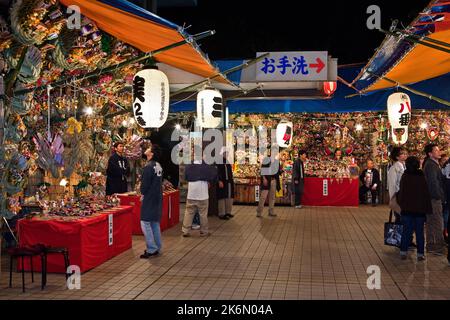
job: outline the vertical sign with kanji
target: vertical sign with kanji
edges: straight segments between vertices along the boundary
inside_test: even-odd
[[[273,52],[268,56],[258,61],[256,65],[256,80],[261,82],[280,81],[324,81],[328,80],[328,52]],[[258,57],[266,53],[257,53]]]
[[[109,246],[112,246],[113,244],[113,214],[109,214],[108,217],[108,232]]]
[[[260,196],[260,188],[259,186],[255,186],[255,202],[259,202]]]
[[[323,181],[323,196],[328,196],[329,192],[328,191],[328,181],[329,180],[325,179]]]

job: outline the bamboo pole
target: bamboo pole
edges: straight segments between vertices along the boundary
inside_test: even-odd
[[[203,39],[204,38],[215,34],[215,31],[209,31],[203,32],[192,36],[191,38],[185,39],[181,41],[150,52],[149,53],[145,53],[137,57],[106,68],[100,70],[96,70],[83,75],[64,78],[54,82],[39,86],[14,92],[15,95],[20,95],[31,92],[35,90],[45,89],[47,85],[51,85],[54,87],[72,82],[73,82],[99,76],[101,75],[134,63],[135,63],[151,58],[159,54],[169,50],[183,45],[190,42]]]

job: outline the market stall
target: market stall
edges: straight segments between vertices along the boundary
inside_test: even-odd
[[[18,225],[19,246],[31,246],[37,244],[53,247],[63,247],[68,249],[71,264],[79,267],[81,272],[85,272],[100,265],[110,259],[131,248],[132,244],[131,230],[132,212],[132,206],[115,206],[105,203],[99,205],[100,201],[96,201],[97,205],[93,205],[91,200],[85,200],[85,206],[74,209],[79,203],[73,205],[71,215],[62,215],[63,208],[52,208],[48,214],[41,214],[25,219],[19,220]],[[58,255],[49,255],[47,263],[47,272],[65,273],[64,260]],[[33,263],[34,270],[41,270],[40,258],[36,257]],[[25,270],[30,271],[29,261],[25,262]],[[69,205],[64,208],[72,207]]]
[[[282,190],[277,193],[276,204],[293,205],[292,178],[292,165],[300,150],[306,150],[308,157],[305,167],[305,186],[303,199],[304,205],[319,206],[358,206],[359,175],[364,168],[368,159],[372,159],[383,175],[387,171],[389,147],[391,138],[390,127],[386,112],[372,112],[356,113],[327,114],[321,113],[305,114],[237,114],[230,117],[230,125],[232,129],[254,130],[255,134],[259,131],[276,128],[279,121],[286,120],[293,122],[293,141],[291,147],[280,150],[280,159],[283,171],[281,178]],[[445,153],[450,153],[450,113],[443,111],[421,112],[413,112],[409,132],[409,138],[405,146],[409,153],[423,159],[423,149],[427,143],[436,142]],[[235,187],[235,202],[254,204],[259,200],[260,164],[250,163],[259,156],[248,149],[248,140],[245,153],[236,149],[236,160],[244,163],[234,165]],[[267,142],[270,143],[270,135]]]
[[[161,231],[171,228],[179,223],[179,217],[180,213],[179,206],[179,190],[172,190],[163,191],[163,196],[162,217],[160,223]],[[141,195],[118,195],[122,205],[127,205],[133,207],[132,214],[132,235],[143,235],[141,227],[141,217],[140,213],[141,207]]]

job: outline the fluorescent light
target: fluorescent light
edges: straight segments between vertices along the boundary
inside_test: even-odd
[[[363,126],[361,124],[357,124],[356,127],[356,131],[362,131],[363,130]]]

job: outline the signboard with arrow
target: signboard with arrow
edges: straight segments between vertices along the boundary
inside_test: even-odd
[[[256,81],[265,82],[300,81],[328,81],[328,52],[324,51],[321,52],[309,51],[307,52],[273,52],[263,59],[259,60],[256,65]],[[265,53],[258,53],[257,56],[263,55]]]

